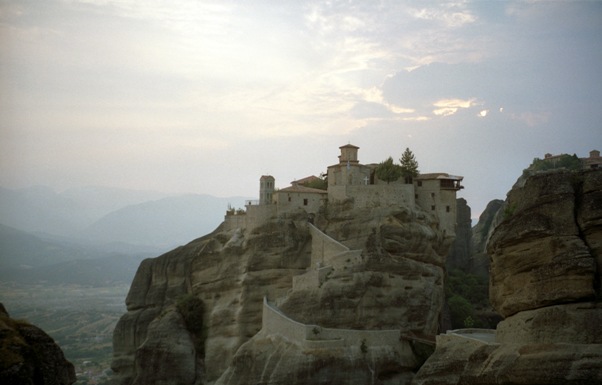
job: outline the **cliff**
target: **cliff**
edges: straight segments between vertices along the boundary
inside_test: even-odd
[[[499,223],[503,217],[503,212],[500,212],[504,206],[504,200],[495,199],[489,202],[484,210],[479,217],[478,223],[472,228],[471,248],[472,252],[471,257],[471,268],[472,272],[484,277],[489,277],[489,264],[490,266],[489,256],[487,253],[487,244],[495,228]]]
[[[0,383],[15,385],[66,385],[73,384],[76,380],[74,368],[72,364],[66,360],[62,351],[52,338],[39,328],[24,321],[11,319],[4,306],[0,303]]]
[[[472,258],[473,252],[471,208],[468,205],[466,200],[462,198],[457,198],[456,203],[457,210],[456,217],[456,236],[454,241],[446,258],[446,270],[459,269],[466,271],[472,270]]]
[[[600,288],[602,265],[602,170],[578,171],[559,171],[538,173],[520,179],[508,194],[501,220],[490,237],[487,249],[491,259],[490,274],[490,302],[504,318],[493,334],[482,331],[465,331],[439,336],[436,350],[414,378],[413,384],[598,384],[602,382],[602,306]]]
[[[114,330],[114,383],[119,384],[233,384],[254,383],[277,384],[335,383],[355,384],[396,382],[407,384],[424,359],[408,335],[436,335],[443,301],[444,259],[454,235],[437,230],[437,218],[421,209],[395,206],[388,207],[354,208],[352,202],[332,203],[309,223],[307,214],[301,211],[270,219],[250,232],[243,229],[225,230],[222,225],[212,233],[156,258],[142,261],[127,297],[127,310]],[[264,297],[270,302],[271,315],[280,314],[292,327],[280,327],[274,322],[266,322]]]

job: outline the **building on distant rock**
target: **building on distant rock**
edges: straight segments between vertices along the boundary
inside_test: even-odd
[[[600,157],[600,151],[596,150],[591,150],[589,153],[589,157],[578,158],[581,161],[581,167],[584,169],[596,169],[602,166],[602,157]],[[560,162],[563,158],[569,155],[565,154],[554,155],[550,153],[545,153],[543,161],[553,163]],[[577,158],[577,156],[573,154],[573,157]]]
[[[225,218],[225,225],[229,228],[238,228],[251,229],[261,225],[270,218],[304,210],[308,215],[316,215],[330,203],[348,203],[357,208],[383,207],[396,205],[410,207],[418,206],[424,210],[433,214],[438,220],[438,227],[450,236],[455,233],[456,207],[456,192],[464,187],[461,184],[463,177],[440,173],[419,174],[410,184],[401,179],[389,183],[378,179],[375,172],[378,164],[361,164],[358,158],[359,147],[349,144],[340,147],[339,162],[327,167],[327,190],[312,188],[305,185],[320,178],[312,176],[291,182],[291,186],[280,189],[275,189],[275,178],[269,174],[260,177],[260,201],[247,201],[244,212],[229,210]]]
[[[600,157],[600,151],[596,150],[591,150],[588,158],[581,158],[581,160],[585,169],[594,169],[601,168],[602,166],[602,157]]]
[[[262,205],[271,204],[275,187],[275,180],[273,176],[265,175],[260,177],[260,197],[259,204]]]

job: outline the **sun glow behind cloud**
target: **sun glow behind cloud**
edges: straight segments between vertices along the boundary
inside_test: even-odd
[[[440,116],[449,116],[457,113],[459,109],[466,109],[471,107],[475,105],[475,99],[464,100],[460,99],[442,99],[432,104],[438,109],[433,110],[433,114]]]

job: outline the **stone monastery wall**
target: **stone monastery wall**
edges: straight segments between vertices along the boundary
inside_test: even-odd
[[[276,205],[268,205],[248,204],[246,207],[246,212],[232,215],[226,215],[224,218],[224,231],[229,231],[238,228],[245,229],[249,231],[267,222],[269,219],[277,214],[277,209]]]
[[[356,185],[337,185],[329,186],[328,190],[329,196],[329,201],[342,201],[351,197],[354,202],[354,207],[358,208],[365,207],[385,207],[395,205],[404,205],[410,207],[415,206],[415,193],[413,184],[391,183],[393,184]]]
[[[322,266],[329,265],[328,260],[334,256],[350,250],[349,248],[327,235],[311,224],[308,224],[312,239],[311,262],[311,268],[316,268],[318,263]]]
[[[357,263],[361,262],[361,258],[362,250],[351,250],[346,246],[337,241],[321,231],[312,224],[308,224],[312,239],[311,264],[307,272],[293,277],[293,290],[299,290],[307,288],[317,288],[325,281],[329,273],[333,270],[343,269]]]
[[[261,333],[269,335],[279,335],[296,344],[310,348],[325,347],[331,348],[336,347],[355,347],[360,348],[365,345],[365,349],[374,346],[388,346],[403,347],[411,349],[408,343],[400,340],[400,332],[398,329],[392,330],[359,330],[345,329],[323,328],[317,325],[304,324],[291,319],[269,303],[264,296],[262,327]]]

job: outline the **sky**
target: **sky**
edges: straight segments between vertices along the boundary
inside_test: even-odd
[[[273,174],[278,188],[287,187],[292,180],[325,172],[327,167],[338,162],[339,146],[350,143],[358,146],[360,163],[378,163],[391,156],[397,161],[407,147],[414,153],[422,173],[441,172],[464,176],[464,189],[457,195],[466,199],[476,219],[491,199],[502,199],[533,158],[565,153],[586,157],[592,149],[602,150],[602,1],[348,1],[34,0],[0,0],[0,186],[8,188],[48,185],[58,192],[77,186],[102,186],[165,192],[257,197],[260,175]]]

